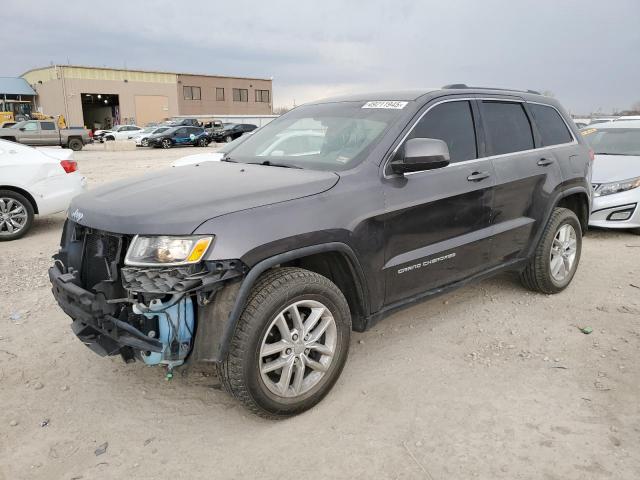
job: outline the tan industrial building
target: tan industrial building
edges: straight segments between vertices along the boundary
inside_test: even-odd
[[[152,122],[158,122],[180,115],[202,116],[221,115],[268,115],[272,113],[272,81],[268,79],[202,75],[65,65],[48,67],[31,70],[21,75],[36,92],[36,108],[42,112],[51,115],[65,115],[68,124],[74,126],[85,126],[89,128],[108,128],[116,124],[135,124],[142,125]]]

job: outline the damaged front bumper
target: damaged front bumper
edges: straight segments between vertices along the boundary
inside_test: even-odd
[[[52,284],[53,295],[63,311],[73,319],[72,329],[78,338],[93,351],[101,356],[107,356],[121,353],[128,357],[122,350],[123,347],[152,352],[162,352],[163,346],[161,342],[147,335],[129,323],[114,317],[119,313],[117,304],[109,302],[102,293],[95,294],[80,287],[73,282],[77,279],[73,273],[63,273],[56,264],[49,269],[49,277]]]
[[[100,356],[121,355],[125,361],[142,360],[149,365],[164,364],[170,368],[182,364],[188,357],[197,361],[220,361],[220,336],[234,303],[239,284],[248,269],[238,260],[213,261],[179,267],[125,267],[123,259],[129,240],[126,236],[93,230],[67,221],[60,252],[53,257],[55,261],[49,272],[53,295],[64,312],[73,319],[72,330],[85,345]]]

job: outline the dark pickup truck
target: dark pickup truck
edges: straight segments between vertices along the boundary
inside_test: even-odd
[[[137,359],[151,365],[165,365],[170,371],[184,362],[214,364],[225,388],[253,412],[272,419],[297,414],[313,406],[327,394],[340,375],[347,358],[352,330],[363,331],[398,309],[505,270],[517,271],[525,288],[546,294],[557,294],[569,285],[577,270],[591,206],[591,151],[558,101],[535,93],[454,85],[435,90],[361,95],[327,100],[298,107],[261,128],[218,160],[162,171],[100,187],[74,198],[50,275],[56,301],[73,320],[72,329],[83,343],[100,355],[119,355],[126,361]]]
[[[83,128],[72,128],[60,129],[55,120],[27,120],[17,123],[9,128],[0,128],[0,139],[12,141],[23,144],[33,146],[61,146],[76,151],[82,150],[83,146],[91,141],[89,131]]]

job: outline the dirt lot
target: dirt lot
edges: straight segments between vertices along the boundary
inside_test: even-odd
[[[353,335],[350,359],[338,384],[325,400],[310,412],[283,422],[269,422],[251,415],[224,393],[215,377],[192,372],[165,382],[163,369],[124,364],[119,358],[99,358],[79,342],[69,330],[70,321],[53,302],[46,273],[58,241],[64,216],[58,215],[38,219],[29,237],[0,246],[0,480],[41,479],[352,478],[365,479],[639,479],[640,471],[640,236],[596,230],[585,237],[580,268],[570,289],[557,296],[530,295],[509,274],[477,284],[393,315],[365,334]],[[198,149],[103,152],[92,146],[74,156],[92,185],[166,166],[171,159],[202,151]],[[583,335],[577,327],[592,326],[593,334]]]

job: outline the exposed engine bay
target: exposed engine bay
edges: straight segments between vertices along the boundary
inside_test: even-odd
[[[54,257],[55,262],[49,273],[54,295],[62,308],[73,320],[72,329],[85,345],[101,356],[120,355],[127,362],[141,360],[148,365],[165,365],[170,373],[173,368],[183,364],[193,350],[198,324],[198,315],[211,309],[204,308],[211,304],[219,290],[231,281],[238,279],[246,272],[246,267],[238,260],[207,262],[181,266],[125,266],[124,259],[133,237],[95,230],[67,220],[63,233],[60,251]]]

